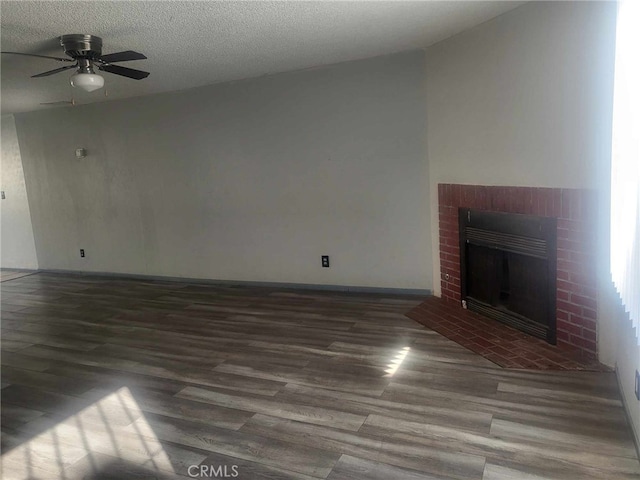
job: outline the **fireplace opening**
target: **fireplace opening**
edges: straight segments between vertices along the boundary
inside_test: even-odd
[[[459,208],[461,285],[462,298],[467,308],[512,326],[527,333],[544,339],[554,345],[556,341],[556,218],[492,212],[463,208]]]

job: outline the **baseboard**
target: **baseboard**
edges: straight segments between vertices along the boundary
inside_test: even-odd
[[[163,276],[158,276],[139,274],[104,272],[94,272],[71,270],[42,269],[37,272],[59,274],[69,274],[83,276],[91,276],[134,279],[152,281],[176,282],[226,286],[241,286],[286,289],[293,289],[358,293],[383,294],[400,295],[423,296],[428,296],[432,294],[431,290],[427,289],[415,289],[335,285],[316,284],[273,282],[243,281]]]
[[[622,386],[623,384],[620,377],[620,373],[617,364],[616,365],[615,369],[617,384],[618,382],[618,388],[620,392],[622,402],[627,422],[631,429],[633,440],[636,451],[637,456],[640,461],[640,438],[637,430],[633,422],[629,411],[624,389]]]
[[[0,271],[3,270],[7,270],[25,273],[37,273],[41,271],[42,270],[36,269],[35,269],[15,268],[11,267],[0,267]]]

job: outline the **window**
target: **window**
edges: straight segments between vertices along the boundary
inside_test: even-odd
[[[619,3],[616,40],[612,150],[611,219],[611,273],[614,284],[630,317],[637,332],[640,321],[640,60],[640,1],[628,0]]]

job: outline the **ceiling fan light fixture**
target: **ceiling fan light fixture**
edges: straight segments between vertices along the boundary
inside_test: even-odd
[[[71,85],[74,87],[79,88],[85,91],[90,92],[103,88],[104,84],[104,78],[99,75],[91,73],[77,73],[72,75],[70,79]]]

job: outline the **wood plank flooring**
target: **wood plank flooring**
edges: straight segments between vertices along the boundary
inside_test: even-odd
[[[421,302],[421,298],[253,288],[37,273],[2,283],[2,476],[7,479],[100,479],[185,478],[405,480],[446,479],[496,480],[515,479],[640,479],[640,468],[613,372],[505,370],[403,315]]]

